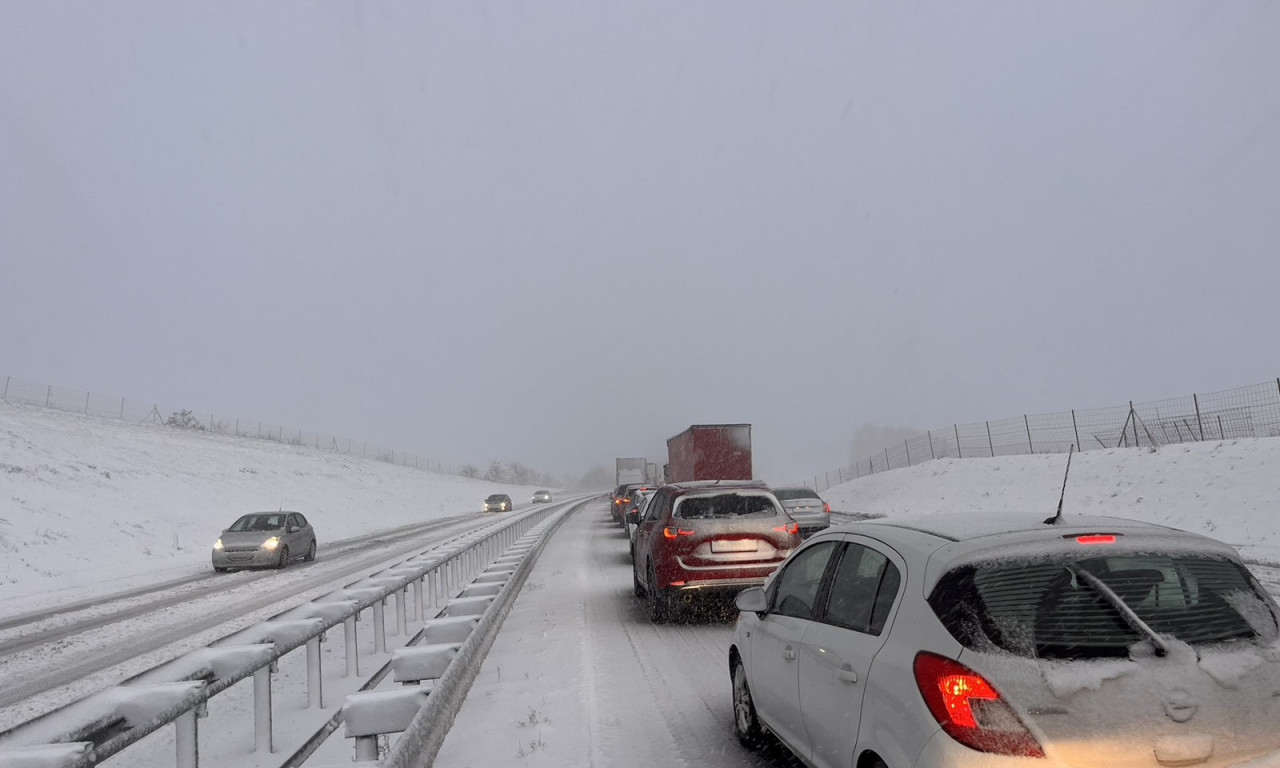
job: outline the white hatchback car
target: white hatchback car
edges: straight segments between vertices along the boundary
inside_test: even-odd
[[[745,745],[758,745],[763,730],[772,732],[805,763],[822,768],[1161,768],[1168,765],[1280,767],[1280,610],[1227,544],[1161,526],[1108,517],[1067,517],[1050,524],[1038,515],[956,513],[915,518],[882,519],[833,527],[807,540],[761,587],[746,589],[735,600],[740,612],[729,657],[736,731]]]

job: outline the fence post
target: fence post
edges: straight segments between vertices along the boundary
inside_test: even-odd
[[[908,440],[904,440],[904,447],[906,454],[908,468],[912,465],[911,460]]]
[[[841,467],[842,468],[838,468],[838,476],[841,484],[842,482],[842,485],[845,481],[843,477],[843,468]]]
[[[1034,447],[1032,441],[1031,432],[1029,426],[1029,417],[1024,413],[1024,422],[1026,429],[1028,439],[1029,451],[1030,454],[1034,455]]]
[[[1221,415],[1217,415],[1217,419],[1219,427],[1220,436],[1219,440],[1225,440],[1225,435],[1223,427],[1222,419]]]
[[[86,395],[86,402],[84,412],[86,415],[88,414],[89,404],[91,393],[87,392]]]
[[[1137,419],[1133,404],[1133,401],[1129,401],[1130,407],[1130,411],[1129,420],[1132,424],[1133,434],[1135,443],[1135,447],[1140,447],[1140,437],[1138,431]]]
[[[930,449],[931,459],[932,460],[936,459],[932,438],[931,429],[928,433],[928,437]]]
[[[869,468],[869,474],[874,474],[874,466],[873,459],[869,458],[868,460]]]
[[[125,400],[122,396],[120,412],[120,419],[123,420],[124,418]]]
[[[52,385],[48,385],[46,399],[45,408],[48,408],[51,400]]]
[[[957,446],[957,450],[958,458],[963,458],[962,449],[958,432],[958,424],[953,423]]]
[[[1076,440],[1076,446],[1079,446],[1082,451],[1082,444],[1079,437],[1078,427],[1077,423],[1076,414],[1073,408],[1071,412],[1073,423],[1073,429],[1075,434]]]
[[[889,457],[888,448],[886,447],[884,451],[886,462],[886,470],[891,469],[891,466]]]
[[[989,451],[993,459],[994,457],[994,450],[992,437],[989,422],[989,420],[985,422],[986,426],[986,430],[988,435],[989,447]]]
[[[7,402],[7,393],[10,385],[11,377],[7,376],[4,390],[3,395],[3,401]]]
[[[1198,396],[1193,392],[1193,400],[1195,407],[1200,442],[1204,440],[1204,434],[1200,407],[1198,401]],[[1278,379],[1278,385],[1280,385],[1280,379]]]

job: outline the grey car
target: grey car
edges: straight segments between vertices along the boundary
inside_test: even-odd
[[[772,489],[787,513],[799,526],[803,538],[830,527],[830,507],[814,490],[806,487],[786,487]]]
[[[316,558],[317,540],[313,527],[301,513],[278,511],[245,514],[224,530],[212,547],[212,564],[215,571],[223,572],[231,568],[258,567],[270,567],[283,568],[292,560],[300,558],[309,562]]]

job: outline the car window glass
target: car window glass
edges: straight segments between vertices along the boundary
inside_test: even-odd
[[[881,553],[860,544],[851,544],[838,564],[833,575],[824,617],[827,622],[861,632],[879,635],[900,583],[900,575],[896,566]],[[883,585],[885,597],[877,599]]]
[[[666,493],[658,492],[654,496],[652,501],[646,506],[643,518],[643,520],[650,521],[657,519],[662,512],[663,507],[666,503],[667,497]]]
[[[301,514],[296,514],[295,517],[298,525],[305,528],[308,524],[306,518]]]
[[[677,503],[673,516],[682,519],[717,519],[772,516],[777,514],[777,508],[771,496],[759,494],[729,493],[685,495]]]
[[[1153,631],[1194,645],[1240,641],[1273,640],[1278,632],[1272,601],[1260,594],[1243,566],[1228,560],[1189,555],[1150,554],[1146,555],[1012,561],[964,566],[945,575],[928,599],[932,608],[955,638],[969,647],[998,648],[1025,656],[1070,659],[1129,656],[1131,647],[1146,638],[1125,619],[1116,600],[1129,608]],[[1095,578],[1113,593],[1107,596],[1092,583]]]
[[[804,499],[818,500],[819,498],[816,493],[807,489],[776,489],[774,492],[776,497],[781,501]]]
[[[838,542],[830,541],[813,545],[798,552],[789,560],[773,583],[772,613],[800,618],[812,618],[822,577]]]

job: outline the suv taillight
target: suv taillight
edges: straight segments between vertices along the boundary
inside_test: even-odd
[[[830,508],[829,503],[824,502],[823,507],[824,513],[830,514]]]
[[[919,652],[914,661],[915,679],[927,706],[935,719],[947,734],[963,745],[982,752],[1014,756],[1045,757],[1042,748],[1014,711],[985,678],[956,661],[929,652]]]

